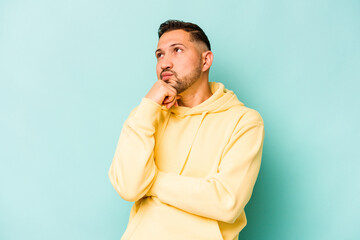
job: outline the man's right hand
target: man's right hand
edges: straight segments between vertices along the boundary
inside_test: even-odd
[[[178,96],[177,97],[177,93],[176,89],[162,80],[158,80],[152,87],[145,97],[150,99],[156,102],[161,105],[165,105],[167,109],[168,109],[174,105],[178,107],[177,100],[178,99],[182,97]]]

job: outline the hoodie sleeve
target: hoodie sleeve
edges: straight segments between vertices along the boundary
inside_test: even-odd
[[[136,201],[143,197],[150,187],[155,179],[157,169],[154,160],[154,146],[155,142],[154,135],[156,129],[158,125],[158,120],[161,110],[161,105],[147,98],[143,98],[140,104],[131,112],[129,117],[124,123],[118,142],[114,156],[108,173],[111,183],[120,196],[125,200],[130,201]]]
[[[240,215],[251,196],[254,185],[257,178],[260,167],[262,152],[264,133],[264,125],[261,117],[255,110],[255,121],[248,122],[244,125],[239,122],[229,142],[226,146],[217,172],[206,178],[199,178],[179,175],[158,171],[155,182],[147,195],[155,196],[165,203],[193,214],[229,223],[233,223]]]

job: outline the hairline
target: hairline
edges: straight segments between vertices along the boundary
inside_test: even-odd
[[[189,40],[190,42],[194,42],[197,43],[197,47],[200,53],[206,52],[207,51],[211,51],[208,47],[206,43],[201,40],[199,40],[195,38],[193,33],[191,33],[198,30],[191,31],[187,31],[184,29],[181,28],[177,29],[171,29],[167,31],[162,33],[163,34],[159,37],[159,41],[160,39],[164,34],[172,31],[181,30],[190,34]]]

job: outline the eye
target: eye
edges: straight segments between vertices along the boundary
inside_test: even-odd
[[[159,53],[156,54],[156,57],[157,59],[161,57],[163,54],[159,52]]]
[[[175,48],[175,50],[174,48],[175,52],[177,52],[178,53],[184,51],[180,48]]]

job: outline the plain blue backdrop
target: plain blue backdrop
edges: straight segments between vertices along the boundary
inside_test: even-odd
[[[131,205],[119,197],[108,180],[108,172],[123,122],[156,80],[154,52],[157,44],[157,29],[166,19],[178,19],[198,23],[209,36],[215,57],[210,73],[210,81],[222,81],[226,88],[233,90],[244,104],[259,111],[265,122],[265,139],[262,165],[252,198],[246,208],[248,224],[240,235],[240,240],[339,240],[360,240],[359,216],[360,212],[359,114],[360,48],[360,1],[261,0],[247,1],[117,1],[113,0],[47,1],[1,0],[0,5],[0,233],[0,240],[31,239],[110,239],[119,240],[125,230]]]

